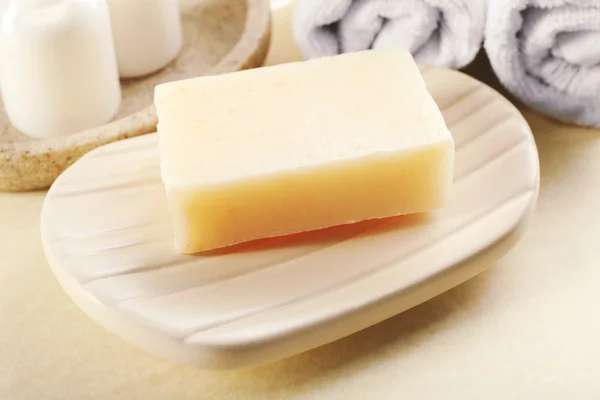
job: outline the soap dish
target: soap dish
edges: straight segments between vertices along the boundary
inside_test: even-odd
[[[119,110],[113,121],[105,125],[63,137],[40,140],[30,138],[22,134],[10,124],[3,107],[0,102],[0,191],[22,191],[48,188],[65,169],[84,154],[97,147],[112,142],[145,134],[155,132],[157,120],[153,104],[153,92],[155,85],[163,82],[204,75],[213,75],[261,66],[266,56],[270,39],[270,0],[182,0],[184,43],[182,51],[171,64],[157,73],[141,78],[121,80],[123,99]]]
[[[218,369],[241,368],[277,360],[334,341],[392,316],[429,299],[482,272],[512,248],[521,237],[533,213],[539,189],[539,163],[535,143],[529,127],[515,107],[491,88],[457,71],[433,68],[421,71],[429,90],[439,107],[456,142],[454,181],[449,203],[435,212],[369,221],[317,231],[247,243],[229,249],[194,255],[180,255],[174,251],[173,234],[160,172],[157,133],[105,145],[85,155],[56,180],[46,196],[41,218],[41,232],[45,255],[59,283],[78,306],[102,326],[143,349],[173,361]]]

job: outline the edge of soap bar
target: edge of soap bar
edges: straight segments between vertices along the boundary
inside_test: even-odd
[[[431,211],[445,206],[451,193],[454,158],[454,141],[444,140],[429,145],[400,152],[380,154],[365,158],[344,160],[323,166],[307,167],[254,177],[215,185],[194,187],[178,186],[167,186],[168,205],[175,232],[188,232],[184,235],[175,235],[175,247],[179,253],[187,254],[225,248],[247,242],[333,227],[363,221]],[[203,221],[206,230],[197,230],[190,221]],[[277,200],[265,201],[272,193],[277,193]],[[322,195],[314,196],[315,191]]]

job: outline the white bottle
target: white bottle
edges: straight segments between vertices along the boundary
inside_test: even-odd
[[[108,0],[108,2],[120,76],[124,78],[139,77],[155,72],[164,67],[176,57],[182,46],[182,26],[178,0]]]
[[[0,32],[0,51],[1,55],[0,82],[5,109],[12,124],[24,134],[37,138],[45,138],[70,134],[107,123],[115,114],[121,102],[121,91],[107,5],[105,0],[11,0],[2,20]]]

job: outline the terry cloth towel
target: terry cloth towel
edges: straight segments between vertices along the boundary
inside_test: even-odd
[[[458,68],[465,66],[472,61],[481,46],[483,35],[486,6],[486,0],[297,0],[293,17],[293,28],[294,36],[305,58],[314,58],[370,49],[403,48],[409,50],[418,62],[431,65]]]
[[[485,31],[485,48],[495,73],[506,88],[527,105],[557,119],[584,125],[600,127],[600,0],[489,0],[488,19]]]

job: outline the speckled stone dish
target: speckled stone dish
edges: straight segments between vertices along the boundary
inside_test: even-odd
[[[11,125],[0,102],[0,191],[24,191],[48,188],[65,169],[84,154],[99,146],[123,139],[154,132],[156,128],[157,120],[153,104],[153,88],[159,83],[196,76],[219,74],[261,66],[268,50],[270,35],[270,0],[182,0],[182,8],[184,32],[184,46],[177,58],[166,68],[148,77],[122,80],[123,101],[114,121],[104,125],[64,137],[41,140],[32,139],[22,134]]]

